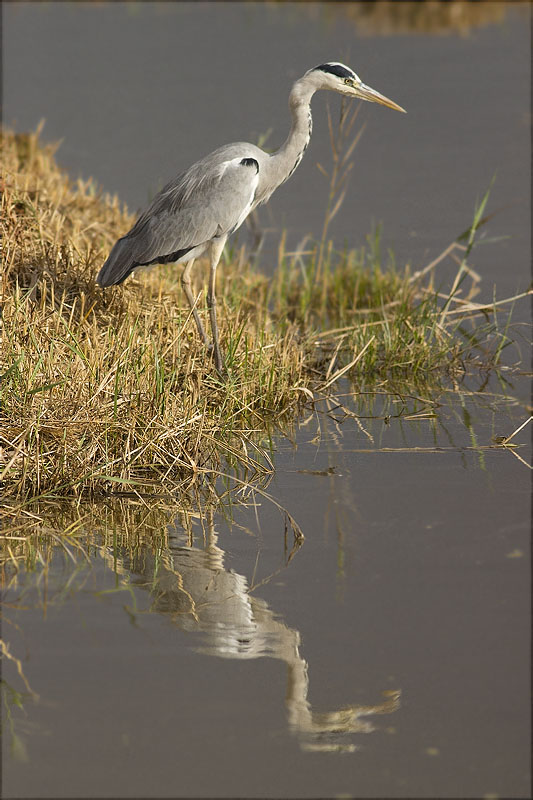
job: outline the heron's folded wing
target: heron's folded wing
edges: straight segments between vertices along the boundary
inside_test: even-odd
[[[193,167],[176,181],[168,184],[156,197],[127,236],[135,240],[135,256],[137,261],[145,263],[183,249],[192,248],[208,242],[215,237],[226,236],[242,224],[249,211],[255,194],[258,177],[258,166],[255,160],[237,158],[214,165],[208,170],[200,170],[201,162]],[[243,163],[253,161],[252,165]]]
[[[110,286],[121,282],[137,267],[151,264],[177,261],[193,248],[209,242],[214,238],[228,235],[244,221],[252,206],[258,179],[258,163],[255,159],[243,157],[224,160],[220,158],[214,163],[207,159],[194,165],[185,173],[169,183],[156,195],[150,205],[127,234],[117,241],[97,277],[97,283],[102,286]]]

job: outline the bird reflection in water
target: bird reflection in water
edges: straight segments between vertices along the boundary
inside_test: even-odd
[[[373,705],[349,705],[334,711],[318,712],[313,710],[308,699],[309,686],[308,665],[299,652],[301,642],[299,631],[290,628],[271,610],[266,602],[251,593],[246,577],[224,566],[225,554],[217,543],[217,536],[211,515],[206,521],[205,548],[193,546],[191,536],[185,546],[183,528],[177,524],[169,528],[166,546],[156,554],[143,547],[122,555],[119,567],[115,555],[107,551],[106,558],[113,558],[114,568],[131,576],[133,585],[149,590],[152,600],[150,611],[166,615],[182,630],[203,634],[203,645],[194,649],[204,654],[233,659],[250,659],[264,657],[280,659],[287,665],[287,689],[285,699],[290,730],[298,737],[302,749],[317,751],[354,751],[357,746],[347,741],[347,734],[372,733],[376,729],[368,718],[377,714],[391,714],[399,708],[401,691],[383,691],[383,702]]]

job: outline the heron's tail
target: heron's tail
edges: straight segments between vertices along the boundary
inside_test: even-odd
[[[97,284],[102,287],[106,287],[122,283],[134,270],[138,264],[135,260],[131,237],[125,236],[117,241],[113,247],[107,259],[100,270],[96,278]]]

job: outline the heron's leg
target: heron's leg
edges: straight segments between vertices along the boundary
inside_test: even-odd
[[[200,335],[204,343],[209,346],[209,341],[197,310],[195,300],[191,290],[191,280],[190,275],[194,263],[194,259],[191,259],[186,265],[181,277],[181,283],[188,302],[190,307]]]
[[[209,309],[213,341],[215,365],[218,372],[222,372],[224,364],[219,345],[218,330],[216,312],[215,282],[217,265],[221,256],[226,239],[225,237],[219,239],[215,239],[211,245],[210,272],[209,285],[207,299]]]

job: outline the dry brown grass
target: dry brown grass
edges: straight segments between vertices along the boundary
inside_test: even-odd
[[[200,481],[229,462],[245,482],[271,470],[267,446],[271,433],[290,424],[305,403],[337,387],[341,377],[396,390],[399,379],[411,385],[463,372],[472,347],[491,365],[506,340],[506,328],[487,350],[479,325],[470,339],[457,316],[479,313],[460,286],[469,272],[464,257],[451,292],[440,299],[432,284],[435,263],[415,277],[380,265],[378,237],[369,240],[368,247],[340,254],[325,239],[311,248],[311,255],[285,253],[281,244],[278,269],[272,281],[250,267],[242,250],[220,266],[218,290],[222,349],[226,354],[227,375],[221,380],[202,344],[179,285],[179,271],[168,265],[103,293],[95,284],[94,278],[115,240],[131,226],[133,219],[115,198],[100,194],[91,181],[72,183],[54,162],[54,147],[41,145],[37,134],[3,134],[3,200],[4,258],[2,280],[4,303],[2,477],[8,497],[22,501],[44,496],[102,495],[114,490],[165,492]],[[207,265],[199,264],[194,276],[199,313],[206,316],[204,291]]]
[[[230,355],[227,381],[220,380],[206,355],[178,286],[178,273],[169,269],[156,271],[105,293],[95,286],[94,277],[115,239],[132,225],[132,218],[115,198],[99,195],[90,181],[73,183],[54,165],[54,147],[39,145],[38,135],[4,135],[4,177],[3,209],[5,254],[3,274],[4,314],[4,472],[8,495],[29,496],[47,492],[66,494],[83,490],[102,490],[112,482],[174,485],[178,479],[217,464],[221,454],[235,455],[253,470],[262,468],[253,456],[257,428],[264,432],[270,422],[275,425],[298,408],[302,395],[296,390],[302,379],[303,355],[295,326],[288,326],[280,337],[265,310],[266,279],[247,275],[243,263],[226,264],[223,270],[221,338]],[[237,309],[223,309],[229,294],[245,282],[247,291]],[[196,275],[198,294],[202,279],[201,268]]]

